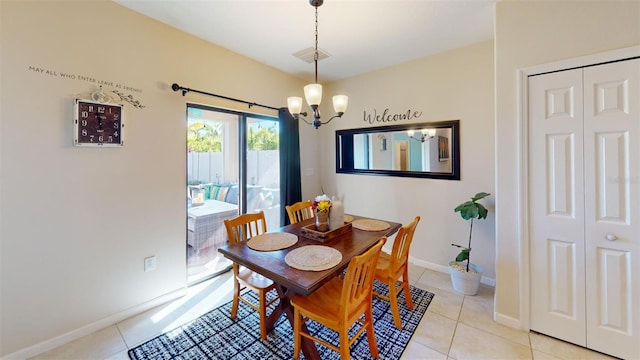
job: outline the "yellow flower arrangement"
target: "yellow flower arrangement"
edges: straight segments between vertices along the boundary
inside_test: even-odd
[[[331,205],[331,200],[329,199],[327,195],[322,195],[317,197],[316,197],[312,205],[312,207],[315,211],[320,212],[327,212],[330,210],[332,203]]]
[[[329,212],[332,204],[330,198],[326,194],[322,194],[324,195],[317,196],[312,203],[312,207],[315,213],[315,219],[317,231],[325,232],[329,231]]]

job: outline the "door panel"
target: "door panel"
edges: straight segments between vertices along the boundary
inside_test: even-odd
[[[546,167],[546,172],[548,175],[548,191],[547,214],[555,216],[575,218],[575,194],[573,190],[573,182],[575,178],[574,168],[571,164],[574,158],[574,134],[548,134],[546,137],[547,146]]]
[[[529,171],[533,177],[529,184],[531,256],[532,269],[531,274],[532,293],[531,298],[531,329],[581,345],[585,345],[584,229],[583,198],[583,159],[582,154],[583,132],[582,73],[579,69],[529,78],[529,142],[530,146]]]
[[[585,199],[586,260],[591,266],[586,267],[587,317],[587,347],[624,358],[637,358],[640,353],[640,264],[640,146],[640,89],[640,59],[584,68],[585,100],[585,185],[587,192]]]
[[[595,173],[595,211],[596,221],[600,221],[619,222],[625,224],[629,224],[629,188],[623,183],[614,179],[624,179],[627,175],[629,162],[628,155],[628,133],[618,132],[605,133],[599,132],[594,134],[596,139],[594,152],[595,154],[595,165],[593,169]]]
[[[631,335],[631,323],[628,315],[631,310],[631,285],[630,281],[631,269],[629,252],[622,251],[611,249],[597,248],[597,268],[599,271],[597,282],[601,287],[598,291],[598,301],[604,305],[599,308],[598,314],[601,320],[599,326],[627,335]],[[620,281],[607,281],[611,279],[617,279]]]
[[[576,273],[576,244],[552,239],[547,239],[548,253],[548,276],[549,282],[546,287],[549,289],[547,311],[552,315],[575,320],[581,315],[578,312],[576,289],[577,284]]]
[[[245,118],[247,123],[246,130],[247,143],[246,150],[246,165],[247,193],[246,213],[262,211],[264,212],[268,230],[273,230],[280,227],[282,207],[280,193],[280,168],[279,145],[279,131],[278,120],[274,118],[256,117],[249,115]]]

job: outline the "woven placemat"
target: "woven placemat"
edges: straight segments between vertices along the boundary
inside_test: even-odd
[[[264,233],[253,237],[247,241],[247,246],[254,250],[263,251],[272,251],[279,250],[290,247],[297,243],[298,239],[297,235],[289,233],[279,232],[281,233]]]
[[[369,231],[380,231],[388,229],[391,225],[386,222],[372,219],[357,219],[352,222],[352,227],[362,230]]]
[[[320,271],[329,269],[339,264],[342,259],[342,254],[337,250],[331,247],[319,245],[308,245],[291,250],[285,257],[285,263],[290,266],[296,269],[308,271]]]
[[[348,215],[343,215],[344,222],[347,223],[352,222],[354,218],[352,217],[354,216]]]

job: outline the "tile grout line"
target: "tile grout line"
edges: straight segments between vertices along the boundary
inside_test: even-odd
[[[527,335],[527,337],[529,341],[529,346],[530,350],[531,358],[533,360],[535,359],[533,351],[533,349],[531,337],[531,333],[530,331]]]
[[[463,295],[463,299],[456,318],[456,323],[454,329],[449,346],[447,353],[447,357],[448,359],[451,355],[451,351],[453,344],[454,339],[457,331],[458,326],[460,322],[460,319],[463,306],[466,299],[466,295]]]
[[[126,349],[127,353],[128,351],[130,348],[130,347],[123,334],[122,331],[119,326],[119,323],[116,323],[115,325],[118,332],[124,344],[125,344]]]
[[[125,346],[125,348],[124,350],[127,354],[128,356],[128,352],[129,348],[127,342],[126,342],[122,333],[119,328],[117,323],[114,325],[122,342]],[[119,350],[105,357],[105,359],[107,359],[116,355],[122,352],[122,350]]]

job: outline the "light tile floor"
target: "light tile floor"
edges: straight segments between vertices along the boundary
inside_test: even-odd
[[[414,286],[433,292],[435,296],[403,355],[402,359],[408,360],[419,359],[564,359],[613,359],[607,356],[542,335],[513,329],[496,323],[492,320],[494,288],[482,286],[477,296],[466,296],[455,293],[451,286],[449,275],[412,265],[409,276]],[[42,354],[32,359],[106,359],[111,360],[128,359],[127,349],[187,322],[230,300],[232,296],[231,271],[218,277],[189,288],[187,295],[170,303],[158,307]]]

